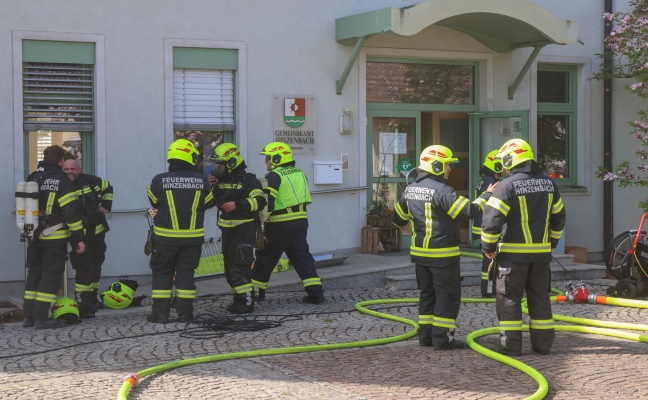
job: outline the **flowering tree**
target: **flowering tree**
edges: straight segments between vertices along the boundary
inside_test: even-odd
[[[626,85],[627,89],[643,99],[648,98],[648,0],[630,0],[633,11],[628,13],[618,12],[613,14],[605,13],[604,18],[615,24],[609,36],[605,41],[606,52],[598,57],[611,61],[604,64],[604,68],[598,73],[593,75],[592,79],[603,79],[615,77],[634,79],[634,83]],[[622,162],[610,171],[600,166],[596,175],[603,180],[617,182],[620,187],[635,186],[648,187],[648,177],[645,173],[648,169],[648,110],[643,110],[638,113],[638,119],[629,123],[632,133],[642,146],[634,150],[639,160],[635,171],[628,161]],[[648,200],[638,203],[641,208],[648,211]]]

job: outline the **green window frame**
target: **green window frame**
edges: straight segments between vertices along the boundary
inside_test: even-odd
[[[577,67],[573,65],[545,64],[538,64],[537,73],[537,145],[536,154],[539,166],[562,187],[575,187],[577,183],[577,83]]]
[[[48,145],[59,144],[66,148],[70,158],[77,158],[86,173],[95,173],[95,160],[94,141],[96,118],[95,107],[95,42],[83,42],[22,39],[22,90],[24,167],[25,175],[36,168],[37,162],[42,159],[42,152]]]

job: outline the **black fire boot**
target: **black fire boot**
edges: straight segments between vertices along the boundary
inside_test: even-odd
[[[254,312],[254,300],[252,292],[245,292],[247,293],[238,294],[234,295],[234,299],[232,303],[226,308],[229,312],[238,314],[249,313]]]
[[[432,345],[432,327],[433,326],[425,324],[427,325],[419,325],[419,327],[417,333],[419,341],[419,345],[423,347],[431,347]]]
[[[254,293],[253,296],[254,301],[257,302],[264,301],[265,299],[265,294],[266,290],[264,289],[259,288],[258,291],[258,293]]]
[[[34,328],[37,329],[54,329],[64,327],[68,325],[65,319],[36,319],[34,322]]]
[[[152,313],[146,317],[148,322],[157,323],[168,323],[171,304],[171,299],[170,298],[166,299],[153,299],[152,308]]]
[[[30,300],[25,299],[23,303],[23,314],[24,318],[23,323],[23,327],[33,327],[34,325],[33,310],[35,301],[30,299]]]
[[[323,295],[323,291],[321,285],[311,286],[306,288],[307,296],[304,296],[302,299],[303,302],[309,304],[322,304],[325,300]]]

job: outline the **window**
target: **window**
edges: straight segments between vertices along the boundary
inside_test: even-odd
[[[367,98],[367,103],[402,103],[425,104],[475,105],[475,65],[447,64],[427,64],[412,62],[385,62],[369,61],[366,66]]]
[[[576,67],[559,65],[539,64],[537,75],[537,159],[542,170],[561,185],[576,185],[576,180],[575,143],[576,133]]]
[[[235,75],[237,68],[237,50],[173,47],[173,123],[174,139],[186,138],[194,143],[200,152],[199,161],[199,168],[206,174],[210,173],[212,166],[207,162],[216,146],[226,141],[234,142],[236,129],[235,120]]]
[[[41,40],[22,40],[22,116],[25,150],[25,173],[35,170],[45,148],[51,145],[62,145],[67,151],[67,157],[76,159],[83,166],[84,172],[94,173],[94,161],[93,134],[95,130],[95,44],[82,42],[65,42]]]

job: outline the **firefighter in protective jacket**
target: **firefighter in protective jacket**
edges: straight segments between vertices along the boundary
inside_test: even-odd
[[[498,182],[503,171],[503,167],[501,161],[495,157],[499,150],[494,150],[488,153],[480,170],[481,179],[475,191],[475,198],[482,193],[492,184]],[[482,297],[495,297],[494,286],[494,282],[489,280],[489,276],[488,271],[491,260],[483,254],[481,274],[481,293]],[[473,239],[480,239],[482,231],[481,229],[482,219],[481,213],[473,219],[471,231],[473,235]]]
[[[481,238],[483,251],[491,259],[496,258],[497,264],[496,295],[496,312],[500,322],[501,354],[520,355],[522,346],[522,318],[521,303],[523,294],[526,290],[530,319],[529,325],[532,350],[537,353],[549,354],[555,336],[549,292],[551,253],[559,241],[566,220],[564,207],[556,184],[547,176],[541,173],[528,143],[521,139],[513,139],[502,145],[496,157],[502,160],[503,167],[511,173],[505,180],[501,182],[486,205],[483,217]],[[500,238],[504,223],[507,227],[504,236]]]
[[[287,144],[280,142],[273,142],[266,145],[259,154],[266,156],[266,167],[269,172],[266,176],[268,184],[268,207],[269,217],[265,224],[268,243],[265,248],[256,252],[257,256],[253,270],[252,282],[255,287],[259,289],[259,299],[263,299],[272,272],[284,251],[303,283],[307,295],[302,299],[305,303],[314,304],[320,304],[325,302],[321,280],[316,271],[313,257],[310,252],[307,240],[308,223],[306,207],[311,201],[307,178],[302,170],[295,167],[292,150]]]
[[[231,143],[223,143],[215,148],[211,159],[215,164],[213,172],[209,177],[210,184],[212,184],[215,204],[219,211],[218,224],[222,232],[222,250],[224,261],[224,270],[227,281],[234,295],[233,301],[226,309],[233,313],[248,313],[254,311],[253,287],[251,281],[251,267],[254,262],[254,245],[256,238],[258,218],[258,211],[266,207],[266,201],[261,184],[254,174],[246,172],[246,165],[238,147]]]
[[[198,157],[198,151],[192,143],[185,139],[178,139],[169,146],[167,157],[169,165],[168,172],[156,175],[153,179],[148,190],[148,196],[151,206],[157,209],[154,219],[154,243],[150,263],[152,271],[152,313],[146,317],[149,322],[160,323],[168,323],[173,294],[173,287],[175,284],[175,308],[179,316],[180,322],[190,322],[193,318],[193,303],[195,299],[194,271],[199,265],[204,237],[204,211],[213,205],[213,197],[207,177],[196,171],[195,167]]]
[[[97,297],[102,266],[105,260],[106,247],[105,236],[109,229],[106,216],[111,210],[113,198],[113,188],[108,181],[97,176],[83,173],[82,168],[75,159],[71,159],[64,162],[63,169],[75,186],[77,195],[83,206],[83,223],[86,235],[85,236],[86,251],[81,256],[71,251],[70,258],[72,266],[76,271],[75,280],[75,291],[81,318],[93,318],[97,310],[104,306]]]
[[[58,328],[67,324],[65,319],[48,319],[50,306],[55,303],[67,259],[67,246],[69,241],[74,251],[81,255],[85,250],[82,220],[82,207],[73,184],[62,169],[65,151],[61,146],[50,146],[43,151],[43,160],[39,164],[39,169],[30,175],[28,179],[37,182],[39,187],[39,227],[34,233],[34,240],[29,242],[27,254],[27,263],[28,273],[24,298],[24,319],[23,326],[39,328]]]
[[[480,214],[484,204],[497,184],[491,186],[478,198],[471,203],[468,199],[458,194],[446,182],[451,170],[450,163],[459,161],[448,147],[438,145],[434,145],[426,148],[421,154],[418,174],[413,183],[409,185],[396,205],[393,222],[397,225],[404,226],[409,222],[412,227],[412,241],[410,249],[411,260],[415,264],[418,287],[420,291],[418,336],[420,345],[441,350],[459,349],[464,347],[463,342],[455,339],[454,334],[461,301],[460,252],[459,220],[471,219]]]

